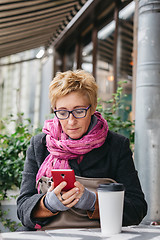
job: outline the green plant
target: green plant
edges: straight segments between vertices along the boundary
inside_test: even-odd
[[[128,137],[130,141],[132,147],[134,143],[134,122],[131,121],[127,119],[123,119],[123,117],[119,114],[122,112],[126,111],[125,106],[125,99],[127,95],[123,94],[123,89],[122,84],[126,82],[124,81],[118,83],[118,87],[116,93],[114,93],[112,98],[110,100],[106,101],[101,101],[101,99],[98,99],[98,104],[97,109],[107,121],[108,123],[109,129],[115,132],[121,133],[122,134]]]
[[[25,153],[29,143],[32,133],[30,133],[31,126],[30,125],[30,121],[26,119],[27,123],[25,123],[22,119],[22,114],[18,114],[18,119],[14,120],[12,114],[9,119],[3,120],[1,120],[1,125],[4,133],[0,133],[0,170],[1,174],[0,179],[0,200],[1,200],[7,197],[6,193],[7,191],[8,190],[13,188],[13,186],[19,187],[21,182],[21,173],[23,169],[25,157]],[[8,130],[7,125],[10,123],[15,123],[15,129],[12,133]]]
[[[7,218],[7,215],[9,211],[10,210],[6,211],[2,211],[0,208],[0,218],[2,225],[6,228],[7,228],[12,232],[16,231],[18,228],[18,227],[22,226],[21,223],[17,223],[16,221],[12,221],[11,219]]]
[[[22,112],[16,116],[16,118],[12,115],[5,119],[1,119],[0,122],[0,166],[0,201],[5,199],[9,200],[10,199],[7,194],[7,190],[13,189],[17,186],[19,189],[22,178],[22,174],[26,153],[31,137],[35,134],[41,131],[41,128],[34,130],[31,125],[31,121],[28,119],[24,119]],[[0,217],[1,223],[11,231],[15,231],[20,224],[7,218],[8,211],[2,211],[0,208]],[[16,197],[15,195],[10,197]]]

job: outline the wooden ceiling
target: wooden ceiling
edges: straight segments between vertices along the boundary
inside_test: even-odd
[[[87,1],[88,0],[23,0],[0,0],[0,58],[13,54],[38,47],[43,46],[47,48],[57,37],[60,33],[72,19]]]

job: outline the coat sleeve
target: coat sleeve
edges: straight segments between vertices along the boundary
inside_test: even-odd
[[[129,141],[127,138],[123,138],[123,140],[120,151],[119,159],[117,167],[116,176],[116,181],[124,184],[125,188],[124,206],[123,219],[123,226],[134,225],[138,225],[142,220],[146,214],[147,212],[147,204],[145,200],[138,176],[138,174],[135,168],[132,156],[132,153],[129,146]]]
[[[26,158],[24,166],[24,170],[22,174],[22,181],[20,190],[20,194],[17,200],[17,213],[18,217],[24,226],[25,226],[31,229],[34,229],[42,223],[37,222],[33,217],[32,219],[32,211],[43,196],[43,194],[38,194],[36,187],[36,175],[38,171],[40,163],[36,161],[37,157],[35,153],[35,146],[34,142],[36,142],[36,146],[41,145],[41,138],[37,137],[31,137],[31,141],[26,154]]]

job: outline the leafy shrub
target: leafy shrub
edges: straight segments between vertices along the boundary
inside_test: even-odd
[[[31,125],[30,120],[28,119],[23,120],[23,114],[19,114],[18,117],[18,121],[17,119],[15,120],[12,115],[7,119],[3,120],[1,120],[1,131],[4,132],[0,134],[0,174],[1,172],[0,179],[0,200],[1,200],[8,196],[6,196],[6,191],[12,189],[14,185],[15,186],[19,188],[21,183],[23,167],[24,166],[24,162],[26,155],[26,151],[30,141],[31,136],[34,134]],[[14,123],[15,125],[15,130],[11,133],[8,128],[9,123]]]
[[[125,97],[128,95],[123,94],[123,89],[122,84],[126,82],[124,81],[118,83],[118,87],[116,93],[112,94],[113,96],[110,100],[106,101],[101,101],[101,99],[98,99],[98,104],[97,109],[107,121],[108,123],[109,129],[112,131],[117,132],[124,135],[129,138],[132,150],[133,150],[134,140],[134,122],[133,122],[129,120],[122,120],[124,119],[120,116],[120,112],[126,111],[125,106]]]
[[[10,199],[7,195],[7,190],[15,189],[13,187],[20,187],[21,182],[22,178],[22,173],[24,165],[24,161],[26,156],[26,151],[28,147],[31,136],[41,131],[41,128],[34,131],[32,127],[29,119],[24,119],[22,114],[18,114],[16,119],[11,115],[6,119],[1,120],[0,123],[0,166],[0,200],[4,200],[5,198]],[[1,210],[1,203],[0,206],[0,221],[4,227],[9,229],[11,231],[16,231],[19,226],[22,224],[15,221],[10,220],[12,219],[7,218],[8,212]],[[11,127],[13,128],[12,132],[10,129],[10,125],[15,125]],[[16,197],[15,195],[11,197]]]

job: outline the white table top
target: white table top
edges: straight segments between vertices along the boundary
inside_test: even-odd
[[[107,239],[112,240],[132,240],[130,239],[139,240],[160,240],[160,226],[152,226],[140,225],[142,226],[123,227],[121,233],[114,235],[110,237],[103,237],[101,234],[100,229],[61,229],[57,230],[41,231],[26,232],[2,233],[0,235],[0,239],[3,240],[54,240],[103,240]]]

